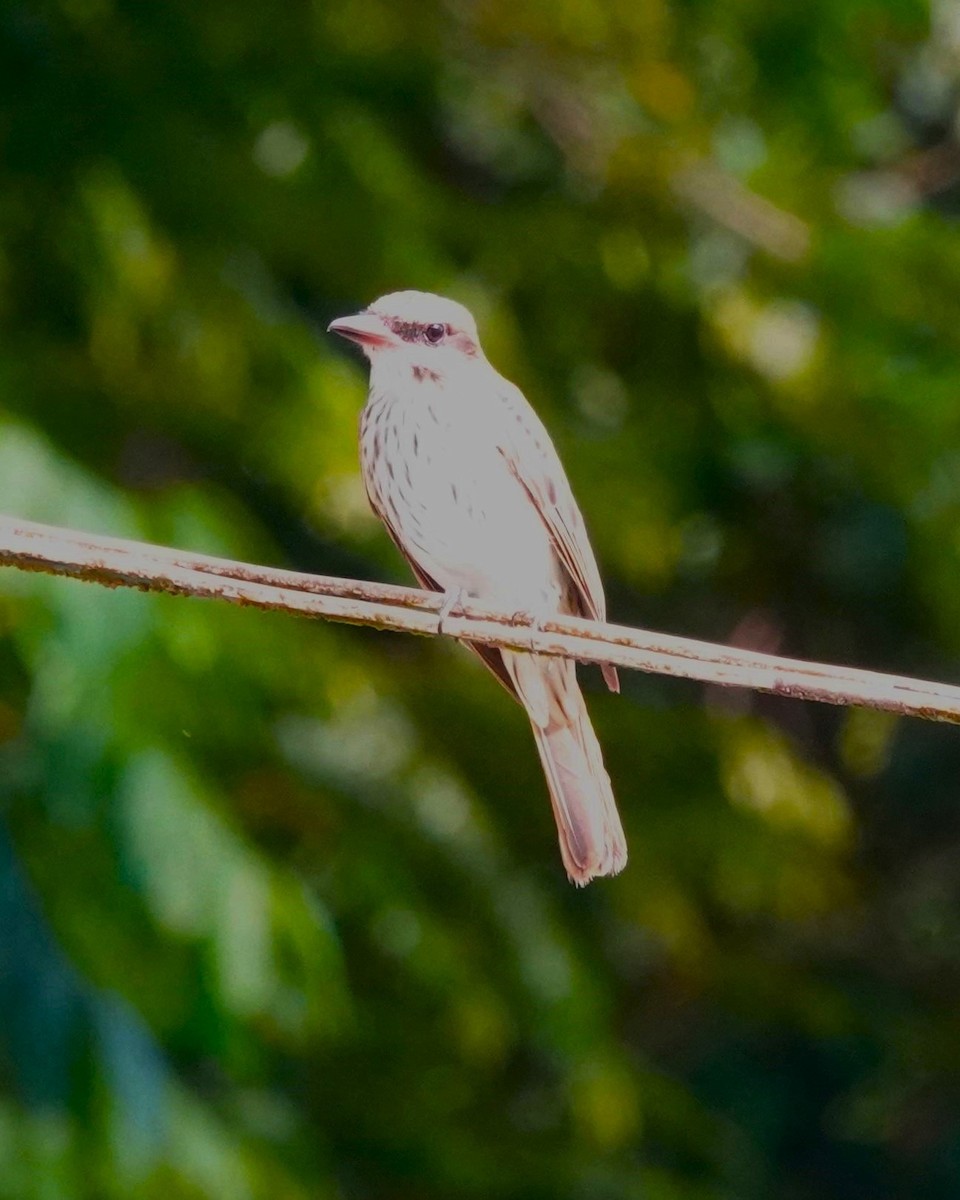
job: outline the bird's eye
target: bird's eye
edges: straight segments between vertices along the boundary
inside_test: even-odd
[[[445,325],[438,323],[434,323],[427,326],[424,331],[425,340],[433,345],[437,345],[442,341],[446,331]]]

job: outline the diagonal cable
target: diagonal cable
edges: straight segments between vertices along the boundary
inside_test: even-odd
[[[91,534],[0,516],[0,566],[70,577],[104,585],[222,600],[230,603],[430,636],[438,634],[443,595],[411,588],[301,573],[238,562],[144,543]],[[717,685],[743,687],[775,694],[842,705],[853,705],[960,724],[960,687],[847,667],[785,658],[729,646],[566,616],[547,620],[534,627],[513,614],[470,604],[443,618],[443,633],[458,639],[697,680]]]

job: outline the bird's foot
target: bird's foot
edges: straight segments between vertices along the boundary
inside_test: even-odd
[[[536,648],[534,642],[535,635],[543,630],[543,616],[524,610],[519,610],[512,615],[510,623],[512,627],[522,626],[528,629],[530,638],[529,650],[532,654]]]
[[[441,636],[445,634],[444,624],[455,610],[462,607],[467,594],[463,588],[455,588],[447,591],[444,596],[444,600],[439,611],[437,632]]]

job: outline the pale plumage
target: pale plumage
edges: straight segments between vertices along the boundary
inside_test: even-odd
[[[540,617],[559,611],[604,620],[605,602],[600,576],[579,509],[548,433],[519,390],[498,374],[483,355],[472,315],[456,301],[409,290],[382,297],[361,314],[332,322],[330,329],[360,344],[370,361],[370,395],[360,421],[361,467],[370,502],[425,588],[474,597],[495,606]],[[578,884],[621,870],[626,861],[626,844],[611,788],[571,661],[472,645],[474,649],[528,712],[551,796],[564,864],[571,879]],[[603,671],[610,690],[619,690],[615,669]]]

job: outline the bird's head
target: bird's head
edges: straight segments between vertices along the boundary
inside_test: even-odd
[[[358,344],[373,365],[408,367],[418,376],[443,377],[467,361],[482,358],[475,321],[469,311],[457,302],[434,294],[410,290],[388,294],[377,300],[361,313],[332,321],[327,329]]]

